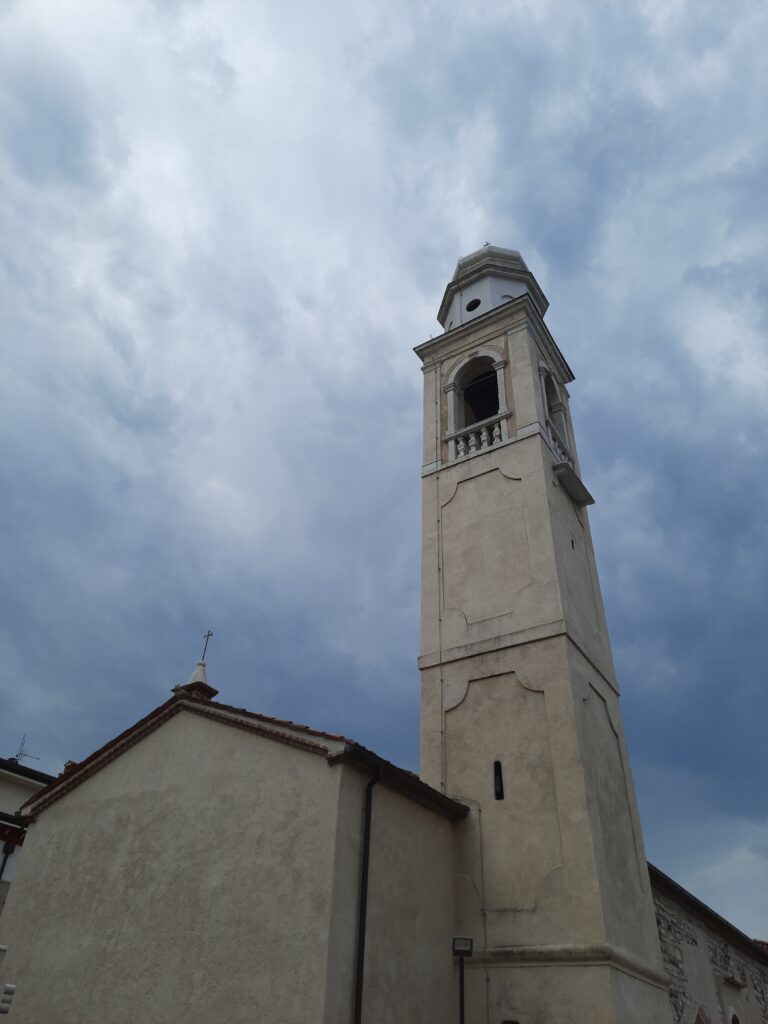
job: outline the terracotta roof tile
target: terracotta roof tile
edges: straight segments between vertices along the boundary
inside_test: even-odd
[[[211,700],[210,705],[226,711],[239,714],[264,722],[297,730],[305,733],[339,742],[348,743],[355,742],[351,739],[339,734],[334,734],[313,728],[309,726],[297,723],[292,721],[269,716]]]

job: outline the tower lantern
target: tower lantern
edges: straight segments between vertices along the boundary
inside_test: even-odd
[[[539,314],[543,317],[548,307],[548,302],[519,252],[487,244],[484,247],[459,260],[453,277],[446,288],[437,319],[447,332],[492,309],[523,294],[529,294]]]

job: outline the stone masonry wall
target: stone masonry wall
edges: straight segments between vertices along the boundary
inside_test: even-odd
[[[768,1024],[768,965],[750,956],[741,946],[732,944],[702,916],[696,914],[666,893],[654,888],[654,900],[664,966],[670,980],[670,998],[675,1024],[733,1024],[734,1015],[739,1024]]]

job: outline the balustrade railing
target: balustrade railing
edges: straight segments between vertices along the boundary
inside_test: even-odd
[[[547,419],[546,424],[547,429],[552,446],[561,462],[566,462],[573,468],[574,462],[573,458],[568,450],[567,446],[559,432],[551,420]]]
[[[446,435],[449,451],[449,459],[452,460],[470,455],[492,447],[507,439],[507,423],[510,413],[504,412],[475,423]]]
[[[445,435],[449,451],[449,461],[475,454],[493,447],[502,441],[507,440],[507,421],[512,414],[505,412],[475,423]],[[548,437],[552,448],[560,462],[574,467],[574,460],[562,436],[550,419],[546,418],[546,425]]]

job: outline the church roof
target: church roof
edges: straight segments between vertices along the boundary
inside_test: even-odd
[[[305,734],[345,743],[355,742],[349,738],[339,734],[335,734],[320,730],[288,720],[269,716],[242,708],[224,704],[220,702],[212,702],[217,707],[263,722],[290,728]]]
[[[22,804],[25,818],[31,822],[45,809],[78,786],[181,711],[188,712],[323,756],[330,765],[346,763],[376,777],[385,785],[451,819],[465,817],[469,808],[424,783],[413,773],[395,765],[347,737],[218,702],[178,686],[172,697],[80,762],[67,762],[64,772]]]

